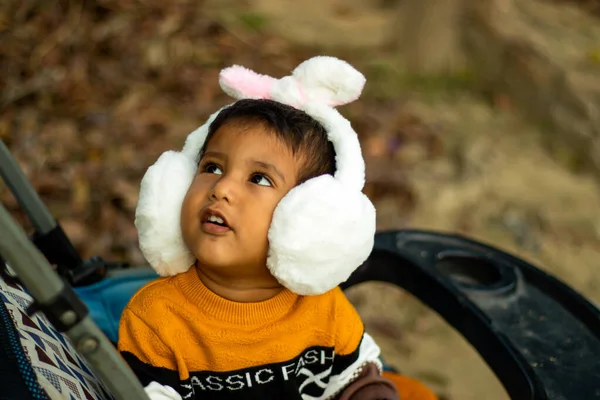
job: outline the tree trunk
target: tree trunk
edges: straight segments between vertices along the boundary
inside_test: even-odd
[[[441,74],[455,71],[463,66],[463,59],[461,47],[461,32],[464,3],[471,0],[404,0],[398,10],[398,24],[400,33],[397,42],[401,60],[409,72],[421,74]]]
[[[470,62],[477,73],[478,84],[488,91],[507,95],[515,104],[521,113],[544,128],[544,141],[551,155],[564,166],[573,171],[590,170],[600,179],[600,77],[600,63],[585,59],[585,51],[596,48],[600,34],[600,30],[595,19],[581,11],[528,0],[481,0],[467,10],[469,23],[465,25],[465,49],[468,53]],[[569,51],[565,51],[563,43],[569,43]]]

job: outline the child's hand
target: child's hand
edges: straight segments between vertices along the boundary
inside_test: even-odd
[[[182,398],[176,390],[169,386],[164,386],[154,381],[149,384],[149,385],[145,387],[145,391],[151,400],[182,400]]]
[[[337,399],[340,400],[401,400],[395,386],[391,381],[382,377],[377,366],[372,363],[368,363],[362,370],[358,378],[347,386]]]

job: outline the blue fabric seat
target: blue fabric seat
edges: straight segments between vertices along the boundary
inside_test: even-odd
[[[130,268],[126,269],[111,271],[108,277],[92,285],[74,288],[76,292],[88,307],[92,319],[113,343],[117,343],[118,337],[118,326],[120,317],[129,300],[142,286],[159,277],[152,268]]]

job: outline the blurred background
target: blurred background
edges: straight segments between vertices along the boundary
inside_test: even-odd
[[[180,149],[187,134],[203,123],[209,114],[230,101],[218,88],[217,75],[222,68],[236,63],[276,77],[287,75],[300,61],[325,53],[345,59],[367,75],[367,85],[361,99],[339,110],[350,119],[359,134],[367,164],[367,193],[377,206],[379,229],[422,228],[463,234],[514,253],[557,276],[593,301],[600,302],[600,8],[597,1],[505,0],[172,0],[99,0],[81,1],[5,0],[0,3],[0,136],[84,257],[96,256],[143,265],[133,221],[140,180],[146,169],[166,149]],[[368,284],[348,292],[391,365],[431,386],[445,400],[508,399],[502,387],[475,351],[450,326],[408,294],[381,284]],[[0,200],[25,227],[30,226],[5,186],[0,184]]]

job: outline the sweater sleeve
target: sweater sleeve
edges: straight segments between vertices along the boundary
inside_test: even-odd
[[[379,369],[375,364],[369,363],[363,367],[359,376],[346,387],[337,398],[337,400],[400,400],[399,394],[394,384],[389,380],[381,376]]]
[[[334,362],[334,372],[335,376],[330,383],[338,387],[337,391],[340,400],[397,400],[399,396],[394,384],[381,376],[382,363],[379,359],[380,349],[371,336],[365,332],[364,325],[358,313],[341,291],[337,302],[336,311],[336,358]]]
[[[175,357],[152,328],[147,324],[145,320],[134,313],[128,306],[123,312],[120,322],[119,331],[118,350],[140,381],[143,386],[147,386],[152,382],[156,382],[173,388],[180,391],[180,381],[176,366]]]

